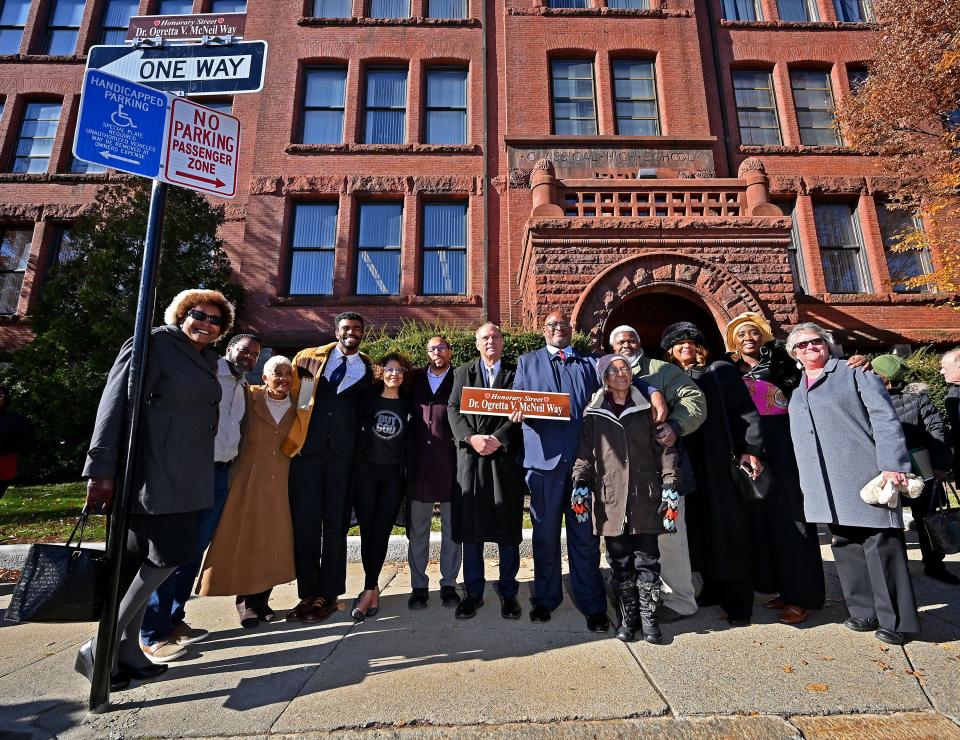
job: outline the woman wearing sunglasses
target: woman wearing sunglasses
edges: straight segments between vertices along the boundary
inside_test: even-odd
[[[867,504],[860,499],[859,491],[877,475],[896,484],[903,482],[911,466],[902,429],[882,380],[876,375],[856,370],[837,358],[831,335],[816,323],[801,323],[792,330],[785,346],[804,371],[799,387],[794,391],[788,407],[791,432],[804,498],[804,509],[807,522],[827,524],[833,536],[832,548],[841,585],[850,615],[843,625],[856,632],[874,631],[878,640],[899,646],[905,642],[904,633],[919,633],[919,623],[908,569],[900,505],[895,508]]]
[[[227,333],[234,319],[233,307],[219,291],[197,289],[180,292],[165,310],[166,325],[152,329],[145,375],[144,407],[131,509],[128,546],[136,552],[139,567],[119,606],[116,638],[118,647],[112,674],[112,691],[126,688],[132,679],[147,680],[159,676],[169,666],[153,664],[140,649],[139,631],[150,595],[178,566],[197,558],[197,523],[203,511],[214,505],[214,448],[221,388],[216,375],[218,354],[209,346]],[[108,513],[113,498],[116,478],[121,474],[127,424],[127,379],[133,340],[126,341],[111,369],[101,398],[83,476],[88,477],[86,510],[91,513]],[[90,680],[94,669],[95,639],[81,646],[74,667]]]

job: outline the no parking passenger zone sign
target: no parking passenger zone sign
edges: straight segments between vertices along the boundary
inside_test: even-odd
[[[237,118],[176,97],[172,102],[162,177],[166,182],[198,190],[227,198],[234,198],[236,191],[236,158],[239,147],[240,124]]]

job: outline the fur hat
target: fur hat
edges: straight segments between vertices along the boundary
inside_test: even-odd
[[[702,346],[706,345],[705,336],[697,326],[690,322],[682,321],[670,325],[664,329],[661,341],[661,348],[668,352],[674,345],[683,340],[691,340]]]

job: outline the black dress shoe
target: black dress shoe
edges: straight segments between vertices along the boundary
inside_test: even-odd
[[[121,662],[119,665],[121,672],[125,673],[131,677],[140,680],[152,680],[165,673],[170,666],[166,664],[151,664],[147,666],[137,666],[127,665]]]
[[[877,639],[888,644],[900,646],[905,644],[906,640],[905,636],[901,633],[883,628],[879,628],[874,632]]]
[[[943,564],[924,566],[924,574],[928,577],[942,582],[949,585],[960,585],[960,578],[949,572]]]
[[[533,607],[529,614],[530,621],[536,623],[542,623],[550,621],[551,617],[550,609],[541,604]]]
[[[478,609],[483,606],[484,602],[482,597],[475,597],[468,593],[460,602],[456,608],[455,615],[455,619],[468,619],[473,618],[476,614]]]
[[[75,662],[75,670],[79,673],[84,676],[92,683],[94,668],[94,656],[92,648],[92,638],[82,645],[78,652]],[[130,677],[122,668],[119,672],[111,676],[111,691],[119,691],[127,688],[130,683]]]
[[[519,619],[522,613],[522,610],[519,601],[514,597],[508,596],[501,599],[501,614],[504,619]]]
[[[461,599],[455,587],[449,586],[442,586],[440,591],[441,595],[442,605],[447,608],[455,608],[461,603]]]
[[[877,619],[865,618],[850,617],[843,622],[844,626],[853,631],[858,632],[862,632],[875,631],[879,626]]]
[[[408,608],[416,610],[426,608],[429,597],[429,590],[425,588],[414,588],[408,600]]]
[[[609,619],[606,613],[592,613],[587,616],[586,621],[588,630],[592,632],[603,633],[608,631],[610,624]]]

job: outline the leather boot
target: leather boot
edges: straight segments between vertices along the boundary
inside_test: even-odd
[[[646,642],[659,645],[663,637],[659,627],[656,615],[656,609],[660,599],[660,590],[661,582],[659,578],[654,582],[639,581],[637,585],[639,606],[639,619],[643,637]]]
[[[640,619],[638,593],[637,584],[631,579],[614,584],[614,589],[617,596],[621,622],[616,634],[617,639],[627,642],[634,639],[636,629],[639,624]]]

